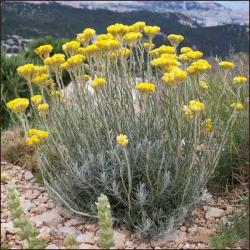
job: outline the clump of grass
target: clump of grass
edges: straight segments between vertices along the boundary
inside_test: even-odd
[[[224,225],[221,227],[215,235],[211,236],[211,243],[214,248],[219,249],[224,249],[227,247],[231,247],[235,244],[241,240],[246,240],[246,242],[249,242],[249,207],[247,207],[241,211],[237,212],[231,216],[229,218],[230,226]],[[245,198],[246,202],[248,202],[249,198],[247,199]],[[246,246],[244,247],[248,247],[250,246]]]
[[[23,133],[21,129],[17,128],[13,128],[2,132],[1,145],[1,159],[11,163],[16,164],[22,166],[30,170],[33,170],[37,168],[37,165],[36,150],[28,145],[27,144],[24,137],[23,138]]]

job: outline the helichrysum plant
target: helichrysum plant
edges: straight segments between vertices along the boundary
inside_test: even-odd
[[[21,206],[19,198],[14,185],[13,184],[7,187],[7,199],[9,207],[11,211],[12,218],[14,227],[19,228],[20,228],[20,230],[19,235],[22,240],[26,240],[27,244],[24,248],[31,249],[44,249],[46,246],[46,241],[37,239],[38,234],[39,236],[39,231],[29,222],[25,215]]]
[[[112,225],[112,221],[110,204],[106,195],[102,194],[98,197],[97,210],[98,208],[98,215],[100,231],[100,247],[104,249],[109,249],[114,246],[114,233]]]
[[[36,49],[35,53],[44,60],[44,65],[25,64],[17,69],[18,75],[26,80],[31,93],[31,99],[16,99],[6,104],[18,116],[25,132],[27,144],[37,150],[39,165],[45,184],[51,192],[75,213],[83,216],[96,217],[96,209],[94,205],[100,193],[106,194],[113,208],[113,215],[116,220],[136,230],[144,236],[150,236],[172,227],[179,218],[185,214],[187,208],[204,197],[207,182],[217,165],[229,132],[241,113],[247,112],[246,93],[248,76],[236,74],[237,65],[231,62],[219,62],[218,81],[210,80],[212,65],[203,58],[203,53],[190,47],[179,47],[184,38],[181,34],[171,34],[167,36],[168,44],[155,48],[154,37],[160,31],[160,27],[146,25],[143,21],[128,25],[118,23],[107,27],[107,33],[97,35],[94,29],[88,28],[76,35],[76,39],[65,43],[62,47],[64,53],[51,55],[53,48],[47,44]],[[72,93],[66,91],[62,76],[65,71],[69,73],[72,83]],[[36,120],[32,124],[27,118],[28,108]],[[40,92],[34,92],[34,86],[39,88]]]

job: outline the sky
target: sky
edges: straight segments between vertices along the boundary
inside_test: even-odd
[[[246,12],[249,8],[249,2],[247,1],[213,1],[216,2],[227,7],[234,9],[246,10]]]

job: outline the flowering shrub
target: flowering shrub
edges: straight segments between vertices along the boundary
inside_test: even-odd
[[[50,56],[51,48],[48,44],[37,49],[34,52],[44,59],[44,66],[26,65],[20,67],[17,71],[26,80],[32,94],[31,101],[17,100],[7,104],[18,115],[26,133],[27,143],[38,150],[40,169],[44,177],[44,181],[50,191],[70,209],[79,215],[96,217],[97,212],[94,204],[101,193],[106,194],[110,202],[115,219],[135,229],[144,236],[154,234],[173,226],[176,219],[185,214],[189,206],[203,199],[206,194],[205,186],[217,165],[228,134],[240,112],[246,112],[242,91],[245,81],[245,76],[232,76],[230,70],[234,67],[234,63],[220,62],[219,66],[223,76],[221,82],[210,82],[209,73],[212,67],[208,60],[202,59],[203,53],[184,46],[178,54],[179,43],[185,38],[181,35],[171,34],[167,36],[170,43],[154,49],[153,39],[161,27],[153,26],[146,26],[143,21],[130,25],[117,24],[107,27],[107,34],[99,34],[94,42],[95,31],[89,28],[77,35],[76,40],[63,45],[64,54],[56,54]],[[62,75],[65,70],[70,74],[73,87],[73,96],[65,91]],[[26,103],[30,103],[37,121],[31,129],[25,114]],[[33,84],[39,85],[40,93],[33,93]],[[229,115],[226,121],[221,118],[219,110]],[[54,76],[57,82],[51,81]]]

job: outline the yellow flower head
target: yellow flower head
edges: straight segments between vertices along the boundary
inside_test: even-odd
[[[126,25],[118,23],[116,23],[116,24],[108,26],[107,28],[107,32],[113,35],[114,37],[119,38],[123,37],[125,33],[127,33],[129,31],[129,27]]]
[[[66,62],[67,64],[66,69],[71,69],[81,65],[86,58],[84,55],[77,54],[77,55],[72,56],[68,58]]]
[[[59,70],[60,64],[63,64],[61,63],[65,62],[65,55],[63,54],[55,54],[51,57],[48,57],[44,60],[44,64],[49,66],[49,67],[52,71],[56,71],[55,72]]]
[[[33,104],[37,106],[42,103],[43,100],[41,95],[35,95],[31,97],[31,100]]]
[[[244,107],[242,103],[238,102],[237,103],[233,103],[232,102],[231,107],[236,109],[237,110],[242,110]]]
[[[139,91],[144,93],[155,92],[156,88],[155,84],[151,83],[141,82],[143,83],[140,83],[136,84],[135,89]]]
[[[199,87],[204,90],[208,89],[208,84],[204,81],[200,81],[199,83]]]
[[[204,103],[203,103],[198,100],[192,100],[190,101],[189,102],[189,106],[188,106],[190,109],[191,110],[195,113],[198,113],[202,111],[202,109],[203,111],[205,107]]]
[[[49,134],[47,131],[40,130],[36,129],[29,129],[28,132],[28,136],[29,136],[26,141],[27,144],[30,145],[35,145],[39,144],[44,140],[48,138]]]
[[[235,78],[234,76],[233,83],[236,85],[241,85],[247,82],[247,78],[243,76],[236,76]]]
[[[114,50],[118,48],[120,44],[118,40],[114,39],[108,39],[106,40],[100,40],[95,42],[95,45],[101,50],[105,52],[106,51],[110,51]]]
[[[33,72],[33,77],[44,74],[47,74],[48,67],[45,65],[42,66],[34,65]]]
[[[234,68],[235,66],[232,62],[226,61],[221,61],[221,63],[220,61],[218,65],[222,68],[226,70],[229,70]]]
[[[101,34],[97,37],[97,41],[106,40],[110,39],[114,39],[113,35],[109,33],[105,34]]]
[[[32,78],[31,82],[35,85],[41,85],[45,86],[47,85],[47,81],[49,78],[50,77],[46,74],[41,74],[43,75],[39,75]]]
[[[171,46],[162,45],[161,47],[160,45],[160,47],[153,50],[148,53],[154,57],[159,57],[163,54],[174,54],[175,52],[175,48]]]
[[[184,54],[193,50],[189,47],[182,47],[180,51],[182,55],[183,54]]]
[[[213,129],[212,120],[209,118],[205,120],[201,125],[203,130],[209,133],[211,133]]]
[[[33,77],[34,69],[34,64],[26,64],[22,66],[19,66],[17,69],[17,71],[18,75],[24,78],[25,80],[30,81],[31,81],[32,75]]]
[[[128,139],[126,135],[121,134],[117,136],[116,139],[117,142],[120,146],[125,147],[126,147],[128,143]]]
[[[16,98],[16,99],[9,101],[6,105],[10,110],[17,113],[22,112],[24,112],[27,108],[29,105],[29,100],[25,98]]]
[[[192,60],[196,60],[201,58],[203,55],[204,54],[200,51],[189,51],[186,53],[185,54],[188,58],[188,59]]]
[[[48,44],[40,46],[34,50],[35,53],[40,56],[43,60],[48,57],[51,52],[53,49],[52,45]]]
[[[184,40],[184,37],[181,35],[173,34],[171,34],[167,36],[167,38],[170,42],[172,46],[176,47],[178,46],[180,42]]]
[[[51,91],[50,95],[51,93],[51,96],[60,97],[61,97],[60,91],[58,90],[54,91]]]
[[[91,76],[87,74],[84,74],[83,76],[83,80],[86,82],[90,80],[91,78]]]
[[[76,54],[84,55],[85,53],[85,48],[79,47],[76,52]]]
[[[10,178],[9,174],[5,173],[1,173],[1,182],[4,183],[8,182],[8,181]]]
[[[41,142],[41,141],[37,135],[34,135],[26,139],[26,143],[31,146],[40,144]]]
[[[180,82],[186,79],[187,78],[187,74],[186,71],[184,71],[180,69],[177,67],[172,67],[172,70],[169,72],[164,74],[162,78],[163,82],[169,85],[173,85],[172,84]]]
[[[144,43],[143,45],[147,52],[151,51],[155,46],[155,44],[154,43],[146,42],[148,43]]]
[[[129,32],[141,32],[143,31],[145,26],[145,22],[139,21],[141,22],[137,22],[129,26]]]
[[[138,32],[129,32],[125,34],[123,38],[126,43],[130,46],[135,46],[138,41],[142,38],[142,34]]]
[[[191,109],[186,105],[183,106],[183,111],[185,115],[187,118],[187,119],[191,120],[193,117],[193,113]]]
[[[160,32],[160,27],[156,26],[145,26],[144,29],[145,34],[151,39],[156,35],[156,33]]]
[[[47,112],[49,108],[49,105],[46,103],[41,103],[43,104],[39,104],[37,108],[37,109],[39,112],[39,114],[42,114]]]
[[[194,62],[187,68],[187,72],[192,75],[195,74],[204,73],[206,71],[211,69],[212,67],[206,60],[200,59],[199,60]]]
[[[85,54],[88,55],[93,55],[97,53],[98,51],[99,53],[99,49],[97,45],[95,44],[90,44],[92,45],[88,45],[85,49]]]
[[[62,47],[65,53],[67,53],[71,56],[75,55],[80,47],[80,42],[78,41],[72,41],[68,42],[64,44],[63,45]]]
[[[95,89],[101,87],[106,84],[106,80],[103,78],[95,78],[97,79],[93,80],[91,86]]]

